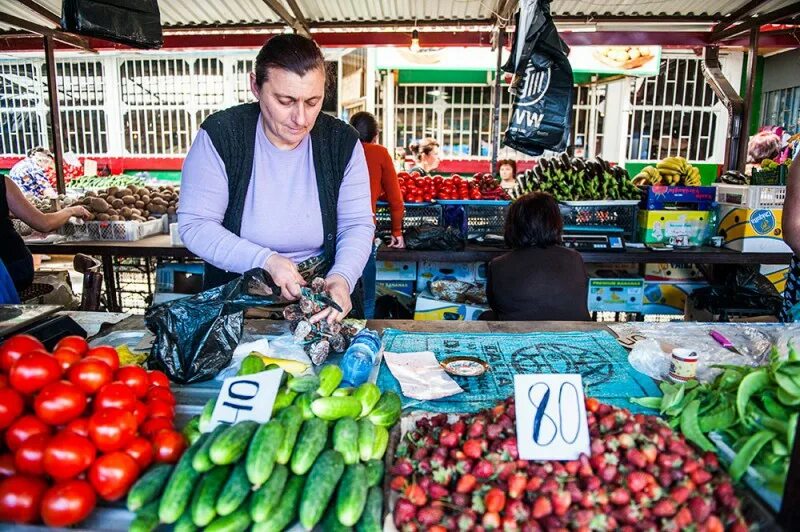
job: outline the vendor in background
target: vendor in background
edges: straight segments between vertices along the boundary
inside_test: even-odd
[[[505,226],[505,243],[513,250],[493,260],[488,264],[486,289],[489,304],[493,315],[480,317],[499,320],[520,321],[554,320],[559,321],[582,321],[590,319],[587,307],[588,276],[581,256],[578,252],[561,246],[563,223],[557,202],[549,193],[535,192],[523,196],[512,203],[507,216]]]
[[[186,247],[205,261],[204,288],[219,286],[252,268],[261,267],[268,272],[287,300],[298,300],[302,288],[315,277],[324,277],[328,291],[344,312],[329,307],[311,319],[341,320],[352,310],[355,317],[362,317],[363,294],[359,281],[371,251],[374,227],[369,188],[369,176],[363,148],[356,131],[344,122],[320,112],[325,94],[327,73],[322,52],[314,41],[300,35],[283,34],[270,38],[259,51],[249,78],[250,88],[257,102],[240,105],[212,114],[203,122],[183,165],[179,219],[179,232]]]
[[[498,161],[498,170],[500,177],[500,186],[505,190],[513,189],[517,184],[516,176],[517,172],[516,162],[509,159]]]
[[[378,198],[385,193],[389,204],[391,224],[391,241],[388,247],[405,248],[402,231],[404,211],[404,203],[397,176],[391,156],[386,148],[376,143],[378,134],[378,126],[376,118],[369,112],[358,112],[351,117],[350,123],[358,132],[365,154],[370,179],[371,203],[374,215]],[[377,247],[373,246],[372,252],[368,260],[362,276],[364,287],[364,309],[366,318],[371,320],[374,316],[374,312],[376,292],[376,259]]]
[[[53,171],[55,167],[55,161],[53,156],[46,148],[38,147],[29,151],[26,157],[15,164],[9,171],[9,177],[25,195],[29,195],[38,198],[55,198],[57,194],[50,181],[47,176],[47,171]]]
[[[35,230],[45,233],[54,231],[63,225],[72,217],[87,218],[90,213],[82,206],[71,206],[54,213],[45,214],[40,211],[27,200],[18,186],[8,177],[0,177],[0,257],[18,292],[23,290],[32,284],[34,273],[33,258],[19,234],[15,230],[10,218],[11,214]]]
[[[800,180],[800,157],[794,157],[787,177],[786,196],[782,214],[783,239],[793,252],[784,292],[784,306],[780,317],[782,322],[800,322]]]
[[[414,156],[417,164],[409,170],[409,173],[417,171],[422,176],[427,176],[438,167],[440,163],[439,154],[439,144],[434,138],[425,138],[418,143],[409,145],[409,148]]]

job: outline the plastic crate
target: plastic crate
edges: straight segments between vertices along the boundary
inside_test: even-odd
[[[580,201],[562,202],[561,212],[565,225],[584,226],[617,227],[623,231],[623,236],[632,242],[637,232],[639,201],[635,200],[598,200],[596,201]]]
[[[447,209],[463,209],[463,218],[466,222],[466,230],[469,237],[481,237],[490,234],[503,235],[505,222],[511,201],[495,200],[442,200],[438,202],[443,206],[445,219],[451,218],[447,213]]]
[[[788,169],[787,165],[779,165],[777,168],[768,170],[753,169],[750,181],[750,185],[765,186],[785,186]]]
[[[786,186],[765,186],[717,184],[717,202],[723,204],[735,205],[750,209],[782,209],[783,207],[786,195]]]
[[[158,219],[144,222],[130,221],[92,221],[79,224],[67,223],[59,230],[59,234],[63,235],[69,240],[79,241],[90,240],[117,241],[134,241],[158,234],[164,234],[168,232],[167,216],[165,215]]]
[[[442,225],[442,209],[440,205],[432,203],[405,203],[405,213],[403,221],[403,229],[406,230],[413,227],[419,227],[423,225]],[[378,202],[376,212],[376,232],[388,234],[391,232],[391,220],[389,207],[387,203],[383,202]]]

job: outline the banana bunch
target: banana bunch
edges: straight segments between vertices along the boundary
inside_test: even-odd
[[[664,180],[656,167],[648,166],[643,168],[641,172],[634,177],[633,184],[639,186],[647,186],[664,184]]]
[[[681,157],[669,157],[657,163],[656,167],[665,183],[672,186],[682,184],[688,186],[701,186],[699,169],[693,166],[685,159]]]

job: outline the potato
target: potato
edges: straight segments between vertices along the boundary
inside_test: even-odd
[[[146,218],[150,216],[150,213],[147,209],[143,210],[141,216]]]
[[[131,220],[134,221],[143,222],[147,219],[141,216],[135,215],[131,217]]]
[[[108,214],[104,213],[99,213],[98,215],[97,213],[96,219],[99,221],[108,221],[110,220],[110,216]]]
[[[119,189],[119,188],[115,186],[111,186],[113,187],[110,187],[105,191],[106,195],[114,195]]]
[[[149,203],[150,201],[150,196],[147,194],[143,194],[145,195],[140,195],[140,201],[141,201],[145,204]]]
[[[137,216],[141,216],[142,212],[139,208],[132,208],[131,211],[131,215]]]
[[[120,211],[120,215],[127,219],[129,219],[132,215],[132,209],[128,207],[123,207]]]
[[[101,198],[91,198],[89,204],[92,210],[97,213],[104,213],[109,210],[110,207],[107,201],[106,201]]]
[[[137,192],[136,194],[133,194],[134,200],[136,201],[140,200],[140,196]]]
[[[124,206],[124,204],[123,200],[118,198],[114,198],[111,202],[111,207],[114,209],[118,209]]]
[[[111,208],[106,211],[106,213],[110,216],[114,216],[119,214],[118,210],[113,208]]]
[[[139,200],[138,200],[134,202],[134,205],[136,209],[142,209],[145,207],[145,203],[143,201]]]
[[[156,204],[152,202],[151,202],[148,208],[151,214],[158,215],[166,214],[167,210],[166,206],[160,204]]]
[[[110,221],[126,221],[120,216],[118,215],[114,215],[110,217]]]
[[[88,191],[85,193],[85,197],[87,198],[96,197],[97,195],[97,193],[93,191]]]
[[[127,195],[122,197],[122,201],[127,205],[133,205],[136,201],[133,195]]]
[[[122,198],[124,196],[129,194],[129,190],[125,189],[120,189],[122,190],[119,190],[113,195],[118,198]]]
[[[134,184],[129,184],[126,188],[131,191],[132,194],[136,192],[138,190],[138,186]]]
[[[84,219],[87,221],[94,221],[96,218],[95,214],[94,214],[90,212],[86,218]]]
[[[149,193],[148,189],[144,187],[139,187],[136,192],[139,196],[146,195]]]

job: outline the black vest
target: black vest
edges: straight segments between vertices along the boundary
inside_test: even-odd
[[[200,127],[207,133],[224,165],[228,181],[229,200],[222,225],[236,235],[240,235],[243,212],[247,193],[252,175],[256,135],[260,114],[258,103],[248,103],[217,112],[207,117]],[[310,133],[323,227],[323,253],[329,265],[333,265],[336,252],[337,222],[337,208],[340,187],[358,137],[357,131],[346,123],[321,112]],[[206,262],[204,274],[204,289],[209,289],[225,283],[240,275],[222,270]],[[353,316],[358,317],[363,313],[360,282],[353,294]]]

